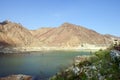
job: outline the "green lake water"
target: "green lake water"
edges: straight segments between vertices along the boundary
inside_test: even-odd
[[[75,56],[82,55],[80,56],[85,55],[90,55],[90,52],[73,51],[43,51],[39,52],[30,52],[34,54],[30,54],[16,55],[18,56],[14,55],[8,55],[0,56],[0,77],[2,77],[14,74],[22,74],[29,75],[33,76],[34,80],[46,80],[50,77],[54,75],[61,70],[66,68],[72,65],[73,64],[73,60]]]

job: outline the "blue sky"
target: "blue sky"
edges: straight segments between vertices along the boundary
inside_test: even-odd
[[[0,19],[1,23],[2,21],[7,19],[12,21],[15,22],[20,23],[25,27],[29,29],[37,29],[41,27],[55,27],[59,26],[65,22],[74,23],[72,24],[80,25],[84,26],[90,29],[92,29],[100,33],[104,34],[108,33],[109,34],[120,36],[120,0],[0,0],[0,9],[1,7],[0,14]]]

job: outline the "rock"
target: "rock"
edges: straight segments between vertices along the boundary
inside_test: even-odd
[[[89,59],[90,56],[76,56],[74,59],[74,61],[76,65]]]
[[[79,75],[80,70],[77,66],[73,66],[72,71],[75,72],[73,73],[77,75],[78,73]]]
[[[12,75],[5,77],[0,78],[0,80],[32,80],[32,77],[31,76],[19,74],[20,75]]]
[[[97,70],[96,66],[94,66],[90,67],[94,70]]]
[[[110,54],[112,61],[118,65],[120,70],[120,51],[116,50],[111,50]]]

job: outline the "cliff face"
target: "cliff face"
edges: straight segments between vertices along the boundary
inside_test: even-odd
[[[36,30],[29,30],[23,27],[22,25],[8,21],[3,21],[5,22],[0,23],[0,46],[10,46],[8,45],[15,46],[32,47],[44,46],[49,47],[74,47],[83,46],[87,44],[100,46],[104,45],[104,46],[112,43],[112,38],[110,36],[102,35],[94,31],[81,26],[76,25],[68,23],[65,23],[60,26],[61,27],[55,28],[43,28]]]

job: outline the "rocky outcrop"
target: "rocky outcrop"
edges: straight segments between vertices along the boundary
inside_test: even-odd
[[[11,75],[6,77],[0,78],[0,80],[32,80],[32,77],[31,76],[19,74],[20,75]]]
[[[74,59],[74,61],[75,65],[79,65],[78,64],[83,62],[89,60],[89,58],[93,57],[91,56],[76,56]]]
[[[89,57],[89,59],[84,60],[84,55],[83,57],[79,57],[78,60],[81,60],[79,64],[75,65],[75,64],[67,69],[58,73],[49,80],[61,80],[59,79],[68,80],[119,80],[120,78],[120,52],[115,50],[110,51],[109,49],[105,50],[101,50],[96,52],[94,56]]]
[[[119,70],[120,68],[120,51],[116,50],[111,50],[110,54],[111,58],[111,60],[119,66]]]

